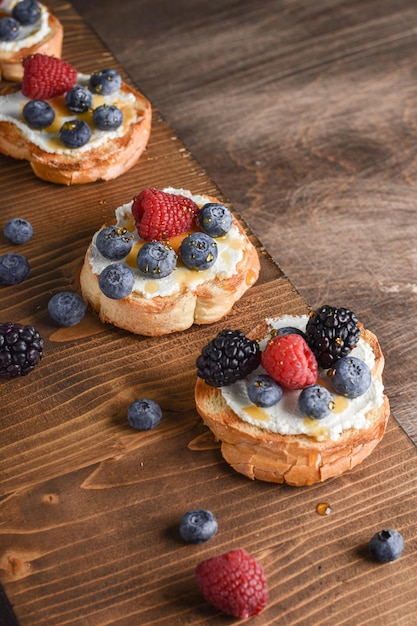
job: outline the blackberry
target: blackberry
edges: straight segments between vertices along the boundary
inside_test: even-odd
[[[350,310],[346,308],[337,308],[328,305],[324,305],[310,315],[305,331],[307,343],[314,354],[320,367],[326,369],[332,367],[337,360],[348,355],[357,344],[360,336],[360,332],[357,316]]]
[[[43,355],[44,343],[39,333],[34,327],[17,323],[6,322],[0,324],[0,377],[10,378],[18,376],[27,375],[39,362]]]
[[[259,366],[261,355],[259,345],[257,341],[248,339],[241,330],[234,331],[226,329],[222,331],[204,347],[201,354],[197,359],[197,375],[205,381],[208,385],[215,387],[226,386],[244,378]]]

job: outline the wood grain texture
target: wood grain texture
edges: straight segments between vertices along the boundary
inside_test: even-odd
[[[324,299],[354,305],[366,325],[379,334],[387,359],[386,381],[395,418],[410,431],[414,380],[396,367],[396,354],[411,365],[415,340],[409,327],[397,325],[399,313],[412,321],[413,292],[392,302],[393,285],[397,284],[413,230],[399,230],[414,225],[412,173],[412,61],[406,54],[415,38],[411,3],[374,3],[240,2],[142,1],[115,5],[109,1],[77,3],[124,67],[67,2],[48,2],[65,25],[64,58],[86,73],[109,64],[123,72],[154,104],[154,123],[149,147],[137,166],[117,181],[65,188],[36,180],[27,165],[0,156],[3,221],[18,214],[30,218],[36,234],[23,250],[33,266],[30,278],[16,288],[1,288],[3,318],[34,323],[47,342],[43,361],[27,378],[0,383],[0,580],[22,626],[74,626],[221,625],[242,623],[220,614],[201,599],[192,575],[199,560],[238,547],[245,547],[265,565],[270,593],[270,605],[254,622],[260,626],[382,626],[414,626],[417,611],[415,513],[417,506],[416,449],[393,418],[381,444],[360,468],[321,485],[300,489],[248,481],[223,463],[218,445],[202,425],[194,407],[195,360],[202,346],[226,325],[248,331],[266,316],[301,312]],[[50,296],[61,289],[78,288],[78,275],[86,248],[96,227],[113,218],[114,208],[148,185],[159,187],[170,184],[229,199],[249,224],[262,261],[261,277],[224,322],[159,339],[139,337],[99,323],[91,314],[75,329],[55,329],[45,312]],[[208,544],[186,546],[178,535],[178,522],[187,509],[210,508],[219,520],[219,532]],[[382,567],[369,560],[366,546],[372,534],[385,527],[398,528],[406,540],[406,551],[399,561]],[[127,407],[134,398],[146,395],[160,401],[164,417],[157,430],[142,433],[130,430],[126,422]],[[408,115],[401,119],[397,89],[383,90],[401,82],[409,99]],[[368,118],[369,101],[379,84],[375,118]],[[410,132],[402,160],[395,136]],[[315,512],[319,502],[328,502],[333,512],[323,517]],[[390,144],[390,159],[383,158],[385,142]],[[384,276],[386,291],[380,291],[378,277]],[[4,238],[0,242],[2,251],[12,251]],[[378,235],[386,242],[382,256]],[[283,269],[272,260],[263,244]]]

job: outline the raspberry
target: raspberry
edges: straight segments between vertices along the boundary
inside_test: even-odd
[[[23,62],[24,74],[21,89],[24,96],[33,99],[44,99],[56,97],[65,93],[75,85],[77,78],[77,71],[74,67],[60,59],[50,56],[37,53],[25,58]]]
[[[207,601],[225,613],[244,619],[253,615],[259,615],[268,603],[268,592],[264,569],[260,563],[245,550],[239,548],[218,556],[214,556],[198,564],[195,571],[195,575],[199,589]]]
[[[145,188],[138,196],[134,198],[132,209],[136,227],[141,238],[149,241],[154,240],[162,241],[186,231],[192,227],[195,217],[199,210],[197,204],[189,198],[180,195],[168,193],[151,188]]]
[[[261,356],[261,363],[269,375],[280,384],[290,389],[301,389],[309,385],[316,383],[318,374],[318,366],[316,358],[307,344],[303,337],[297,334],[285,334],[276,336],[270,340]]]

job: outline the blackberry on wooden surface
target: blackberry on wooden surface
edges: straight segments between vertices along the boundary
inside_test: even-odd
[[[0,323],[0,377],[10,378],[19,376],[26,375],[38,364],[43,355],[44,343],[39,333],[34,327],[17,323],[5,322],[7,323]]]

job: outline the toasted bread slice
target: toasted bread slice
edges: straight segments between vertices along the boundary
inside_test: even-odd
[[[41,11],[40,24],[38,28],[31,27],[28,36],[21,38],[14,42],[3,42],[3,47],[0,41],[0,80],[4,80],[16,82],[21,82],[23,75],[23,69],[22,62],[24,58],[32,54],[39,53],[60,58],[62,53],[63,33],[63,26],[56,16],[52,14],[48,8],[44,5],[40,4]],[[0,7],[0,13],[5,14],[12,13],[6,9],[11,3],[3,3]]]
[[[197,410],[205,423],[221,443],[221,451],[224,458],[236,471],[250,478],[277,483],[285,483],[295,486],[305,486],[320,482],[339,475],[361,463],[373,450],[383,437],[390,413],[388,398],[383,394],[379,404],[366,412],[367,428],[349,428],[340,433],[340,437],[334,440],[327,437],[315,437],[313,427],[312,436],[304,434],[282,434],[268,430],[242,420],[228,404],[220,389],[207,385],[202,379],[198,379],[195,388],[195,400]],[[377,337],[370,330],[361,329],[361,337],[372,349],[375,359],[371,372],[373,380],[381,382],[384,365],[384,359]],[[263,324],[250,334],[253,339],[265,336],[267,325]],[[318,423],[317,431],[322,432],[319,425],[322,420],[310,420]]]
[[[93,107],[105,102],[119,104],[124,116],[124,121],[116,131],[97,131],[92,121],[92,111],[78,115],[67,110],[64,96],[48,99],[56,113],[55,121],[48,128],[41,130],[30,129],[21,115],[21,110],[28,99],[19,91],[0,96],[0,152],[14,158],[28,160],[36,176],[46,181],[66,185],[81,184],[102,180],[106,181],[118,177],[136,164],[146,147],[150,135],[152,111],[150,102],[137,90],[123,82],[120,90],[110,96],[94,96]],[[90,124],[93,130],[92,139],[85,145],[77,149],[66,148],[59,142],[59,131],[65,120],[80,118]],[[87,84],[88,77],[80,74],[78,83]]]
[[[158,336],[188,329],[194,324],[207,324],[217,321],[226,315],[251,285],[256,282],[260,269],[259,257],[256,250],[239,221],[233,215],[233,234],[224,238],[221,244],[224,258],[228,253],[227,249],[229,238],[236,251],[236,244],[241,250],[240,258],[225,275],[224,267],[221,272],[215,269],[200,272],[183,267],[174,271],[178,287],[174,292],[167,295],[148,296],[168,279],[148,280],[142,293],[134,290],[129,296],[120,300],[112,300],[103,294],[99,286],[99,268],[94,267],[94,260],[97,255],[94,244],[94,238],[86,253],[80,277],[82,294],[93,310],[99,314],[101,320],[137,334],[149,336]],[[192,197],[201,207],[204,202],[218,202],[215,198],[199,196],[198,200],[186,190],[177,190]],[[135,259],[128,262],[134,270]],[[128,214],[130,205],[124,205]],[[176,190],[169,187],[171,193]]]

